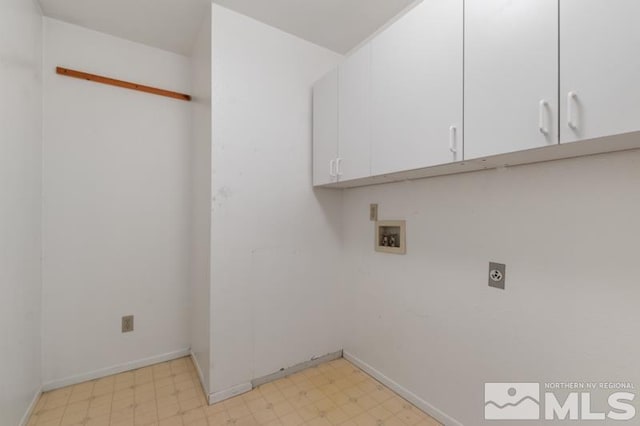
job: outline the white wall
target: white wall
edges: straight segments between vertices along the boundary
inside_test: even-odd
[[[287,367],[342,348],[342,288],[340,270],[341,192],[313,191],[311,179],[311,85],[339,61],[340,57],[334,53],[221,7],[213,5],[213,132],[212,293],[212,392],[218,392]]]
[[[0,3],[0,425],[14,426],[18,424],[40,389],[41,339],[41,193],[42,111],[41,94],[42,22],[39,8],[34,1],[7,0]]]
[[[190,104],[182,101],[55,75],[56,65],[183,92],[190,89],[190,64],[188,58],[53,20],[45,18],[44,81],[44,189],[43,340],[45,384],[54,385],[112,371],[108,369],[164,354],[188,349],[189,264],[190,134]],[[135,314],[135,332],[121,335],[120,318],[128,314]]]
[[[344,193],[344,221],[346,277],[353,288],[348,322],[351,326],[345,350],[461,423],[471,426],[483,424],[483,382],[505,382],[620,381],[640,383],[638,327],[640,323],[638,241],[640,233],[640,152],[635,151],[512,168],[350,190]],[[374,202],[380,203],[380,219],[407,219],[407,256],[373,253],[373,225],[368,220],[368,204]],[[506,292],[487,287],[488,261],[507,263]]]
[[[190,336],[191,348],[202,376],[203,384],[207,391],[210,389],[209,376],[210,354],[210,267],[211,205],[211,135],[212,131],[211,90],[212,81],[211,68],[212,42],[211,19],[211,6],[209,5],[200,27],[191,58],[192,102],[192,121],[191,182],[191,220],[190,282],[191,296],[190,323]]]

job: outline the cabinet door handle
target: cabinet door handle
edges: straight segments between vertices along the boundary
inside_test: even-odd
[[[449,130],[449,151],[455,154],[457,153],[456,138],[456,128],[455,126],[451,126]]]
[[[335,159],[331,159],[329,163],[329,175],[331,178],[335,178],[336,176],[335,167],[336,161]]]
[[[568,125],[571,129],[576,130],[578,126],[574,120],[574,104],[576,103],[577,95],[574,91],[569,91],[567,98],[567,115]]]
[[[546,120],[547,108],[548,104],[545,100],[541,100],[539,103],[539,132],[546,136],[549,132],[549,130],[546,126]]]
[[[336,161],[336,174],[338,177],[342,176],[342,171],[341,166],[342,162],[342,158],[337,158]]]

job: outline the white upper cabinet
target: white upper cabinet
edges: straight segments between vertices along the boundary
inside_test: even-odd
[[[462,160],[463,148],[463,121],[463,0],[428,0],[419,4],[372,41],[372,108],[373,124],[371,162],[372,174],[376,175],[425,167]]]
[[[338,154],[338,72],[336,68],[316,83],[313,89],[313,182],[315,186],[333,183],[337,181],[336,161]]]
[[[347,58],[339,67],[339,153],[337,161],[337,169],[340,180],[350,180],[370,176],[371,118],[371,45],[367,44]]]
[[[558,134],[558,0],[465,0],[465,160],[557,144]],[[596,3],[595,0],[567,0],[578,9],[585,3]],[[589,32],[587,22],[581,25],[585,33]],[[602,4],[612,2],[607,0],[600,0]],[[599,84],[597,79],[593,79],[593,85]]]
[[[638,22],[640,15],[640,0],[560,0],[560,40],[561,64],[560,68],[561,94],[561,142],[568,142],[640,130],[640,85],[638,81],[640,74],[640,26]]]
[[[634,135],[613,136],[640,131],[640,55],[637,51],[640,47],[640,0],[423,0],[347,59],[314,87],[314,185],[349,187],[476,170],[506,164],[521,164],[638,148],[640,140]],[[592,143],[561,144],[593,138]]]

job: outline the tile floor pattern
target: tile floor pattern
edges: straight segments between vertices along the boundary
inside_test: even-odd
[[[353,426],[435,426],[439,423],[404,400],[344,359],[338,359],[261,386],[247,393],[211,406],[207,405],[195,368],[189,357],[176,360],[44,393],[38,402],[27,426],[292,426],[330,426],[334,425]]]

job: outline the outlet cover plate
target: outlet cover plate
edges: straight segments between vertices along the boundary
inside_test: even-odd
[[[489,286],[498,289],[505,290],[506,272],[506,266],[507,265],[495,262],[490,262],[489,267],[489,271],[488,282]]]
[[[134,330],[134,317],[133,315],[129,315],[127,316],[123,316],[122,319],[122,333],[126,333],[131,332]]]
[[[370,204],[370,210],[369,214],[370,218],[370,221],[377,221],[378,219],[378,204]]]

